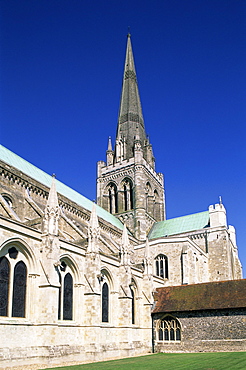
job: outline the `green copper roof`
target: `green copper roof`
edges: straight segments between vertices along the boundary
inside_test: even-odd
[[[206,212],[202,212],[181,217],[179,217],[163,221],[158,222],[154,224],[148,236],[149,239],[153,239],[162,237],[167,236],[179,234],[192,231],[201,229],[207,226],[209,221],[209,211],[204,211]]]
[[[35,180],[50,188],[52,180],[52,176],[49,175],[43,171],[1,145],[0,146],[0,159],[9,165],[14,167],[25,174],[29,176]],[[56,179],[56,186],[57,192],[74,202],[88,210],[91,211],[92,209],[93,202]],[[102,218],[106,221],[117,227],[123,231],[123,224],[114,216],[102,208],[97,205],[97,215]]]

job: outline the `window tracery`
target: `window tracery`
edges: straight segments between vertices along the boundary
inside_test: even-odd
[[[159,321],[156,328],[157,340],[162,341],[180,341],[181,339],[181,326],[178,320],[175,318],[171,316],[165,316],[163,319],[159,320]]]
[[[160,277],[168,279],[168,259],[166,255],[160,254],[155,259],[156,275]]]
[[[0,316],[13,317],[26,317],[26,302],[27,280],[27,270],[25,258],[15,247],[8,248],[8,253],[0,258]]]

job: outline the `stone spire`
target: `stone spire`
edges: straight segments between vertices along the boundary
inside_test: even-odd
[[[123,81],[121,99],[119,113],[116,143],[116,153],[121,153],[121,159],[128,159],[133,157],[134,139],[138,133],[142,148],[145,146],[146,140],[146,136],[142,111],[138,87],[131,43],[130,33],[128,34],[127,41],[127,46]],[[119,161],[119,155],[116,154],[116,161]]]
[[[47,202],[45,209],[45,232],[52,235],[58,235],[58,222],[60,215],[60,210],[58,202],[58,198],[56,190],[55,175],[53,175],[52,178],[51,188],[50,189]]]

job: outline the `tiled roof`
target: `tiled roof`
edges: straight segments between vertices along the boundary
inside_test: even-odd
[[[52,177],[43,171],[22,158],[17,155],[0,144],[0,159],[9,165],[14,167],[23,173],[29,176],[35,180],[50,188],[52,179]],[[57,192],[91,212],[92,208],[93,202],[88,199],[82,195],[56,179],[56,186]],[[123,231],[123,224],[114,216],[102,208],[97,205],[97,215],[106,221],[110,223]]]
[[[154,224],[148,236],[149,239],[153,239],[162,237],[167,236],[179,234],[191,231],[198,230],[202,229],[208,226],[209,220],[209,211],[205,211],[203,212],[197,213],[181,217],[179,217],[163,221],[157,222]]]
[[[156,304],[153,313],[159,313],[189,311],[213,309],[240,308],[246,307],[246,279],[239,280],[234,280],[215,282],[187,285],[158,288],[154,297]]]

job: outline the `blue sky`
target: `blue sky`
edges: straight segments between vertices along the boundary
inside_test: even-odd
[[[78,0],[0,0],[0,98],[1,144],[50,174],[56,173],[58,179],[91,199],[96,198],[96,161],[105,159],[108,136],[115,137],[120,96],[128,26],[130,30],[146,129],[153,147],[158,172],[163,172],[165,177],[167,217],[170,218],[207,210],[209,205],[217,203],[221,195],[228,214],[228,223],[236,226],[239,251],[246,278],[246,165],[246,112],[245,105],[246,75],[245,71],[246,57],[246,2],[242,0],[164,0],[160,1]]]

